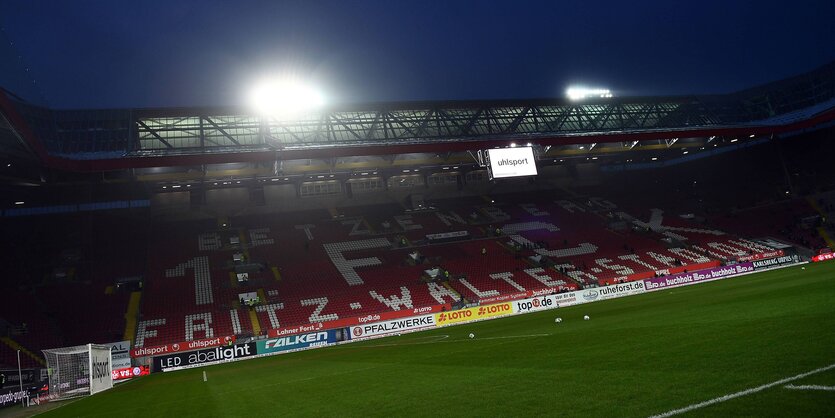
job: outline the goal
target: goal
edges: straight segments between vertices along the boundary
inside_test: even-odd
[[[90,395],[109,389],[113,387],[111,371],[112,366],[111,353],[108,346],[89,344],[77,346],[43,350],[47,363],[49,379],[49,395],[51,399],[58,400]]]

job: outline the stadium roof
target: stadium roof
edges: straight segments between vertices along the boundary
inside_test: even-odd
[[[508,145],[512,141],[532,142],[540,146],[664,140],[681,137],[773,135],[824,125],[835,119],[835,62],[803,75],[727,95],[662,97],[623,97],[591,99],[577,102],[560,99],[378,103],[326,108],[286,120],[257,116],[243,108],[178,108],[87,110],[55,110],[28,103],[5,90],[0,91],[0,112],[11,127],[19,145],[32,151],[49,167],[77,171],[104,171],[130,168],[174,166],[428,152],[470,151]]]

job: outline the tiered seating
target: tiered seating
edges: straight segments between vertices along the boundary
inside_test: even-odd
[[[433,202],[434,211],[408,212],[395,205],[337,210],[343,216],[335,218],[326,210],[276,216],[252,216],[231,219],[225,228],[212,221],[161,223],[152,227],[144,244],[149,248],[136,345],[151,346],[204,338],[252,334],[255,329],[248,308],[239,306],[238,293],[258,292],[267,299],[253,311],[262,330],[456,302],[462,296],[472,301],[549,289],[567,290],[590,284],[604,284],[642,274],[736,256],[753,250],[754,243],[671,216],[650,212],[650,206],[631,214],[607,200],[592,198],[565,198],[543,195],[502,196],[496,204],[479,198],[444,206],[446,202]],[[98,325],[97,331],[85,331],[61,318],[57,324],[68,331],[65,338],[75,340],[87,335],[113,340],[122,330],[127,295],[103,295],[104,278],[137,270],[136,266],[120,269],[117,264],[102,263],[94,275],[103,281],[55,287],[41,295],[49,306],[59,304],[61,295],[72,298],[66,309],[84,309],[84,304],[96,299],[95,306],[79,316]],[[263,270],[251,273],[249,283],[238,283],[230,274],[236,253],[242,253],[248,262],[261,263]],[[465,241],[428,245],[425,235],[464,230],[471,234]],[[438,266],[451,272],[450,286],[422,281],[424,270]],[[410,264],[408,254],[416,249],[431,262],[419,265]],[[540,255],[556,263],[555,268],[542,268],[527,257]],[[618,217],[634,228],[609,229]],[[57,345],[63,337],[51,342],[31,341],[34,346]],[[29,327],[51,327],[32,317]],[[410,248],[400,248],[399,237],[406,235]],[[97,315],[113,319],[95,320]]]
[[[0,369],[17,369],[18,363],[18,359],[17,352],[1,342],[0,343]],[[30,357],[22,353],[21,352],[20,359],[21,368],[33,368],[42,367],[42,365]]]
[[[600,209],[613,210],[614,204],[600,200],[554,201],[517,201],[506,195],[499,206],[480,200],[469,207],[457,206],[453,212],[439,203],[436,212],[409,213],[410,231],[395,226],[395,216],[404,215],[402,209],[391,205],[371,211],[373,220],[352,216],[365,212],[357,209],[343,211],[344,217],[333,219],[325,211],[284,216],[233,219],[234,230],[218,230],[214,225],[193,225],[169,235],[177,237],[152,244],[157,250],[151,257],[138,343],[150,345],[239,333],[239,329],[252,329],[246,308],[236,311],[237,292],[263,290],[266,302],[254,310],[262,330],[454,302],[461,296],[474,300],[546,289],[569,290],[580,284],[602,283],[632,274],[705,261],[706,257],[688,249],[667,248],[658,241],[658,233],[611,232]],[[231,286],[228,279],[231,255],[239,251],[246,253],[250,260],[277,270],[280,281],[270,272],[253,275],[256,279],[240,288]],[[426,246],[424,235],[459,230],[469,231],[471,240]],[[438,266],[452,272],[451,291],[442,285],[420,281],[424,270]],[[404,234],[431,263],[415,266],[407,262],[411,248],[397,248],[396,236]],[[544,269],[527,260],[528,256],[542,254],[557,263],[557,269]],[[240,249],[227,244],[228,236],[242,236]],[[502,236],[493,236],[490,226],[506,230]],[[512,249],[517,243],[527,247],[520,252]]]
[[[772,236],[782,237],[788,241],[794,243],[814,249],[823,248],[826,244],[818,233],[814,225],[808,225],[805,229],[801,224],[802,219],[818,215],[805,199],[794,199],[794,200],[772,204],[728,214],[711,217],[710,222],[720,228],[745,236],[753,237]]]

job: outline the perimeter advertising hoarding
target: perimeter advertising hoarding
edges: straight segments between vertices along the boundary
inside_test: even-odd
[[[502,178],[537,175],[537,169],[532,147],[516,147],[514,148],[508,148],[490,149],[486,151],[488,156],[491,178]]]
[[[218,347],[187,352],[158,356],[153,358],[153,371],[157,372],[209,364],[228,361],[257,355],[257,350],[256,343],[251,342],[244,344],[238,344],[231,346]]]
[[[558,306],[555,295],[548,295],[544,296],[521,300],[518,300],[513,303],[514,313],[523,313],[532,312],[556,308]]]
[[[643,281],[647,291],[660,290],[666,288],[688,285],[694,283],[719,279],[734,275],[746,273],[754,271],[754,266],[751,262],[748,262],[730,266],[718,267],[694,272],[684,273],[669,276],[647,279]]]
[[[0,389],[7,388],[18,388],[21,383],[20,379],[22,378],[22,383],[25,387],[40,381],[40,369],[23,369],[19,371],[16,367],[13,369],[0,369],[0,375],[4,376],[5,384],[0,379]]]
[[[435,315],[435,323],[439,326],[443,326],[457,323],[473,321],[488,318],[513,314],[513,307],[512,303],[502,303],[498,304],[481,306],[447,312],[442,312]]]
[[[304,334],[286,336],[257,341],[257,355],[266,354],[324,346],[340,341],[341,329],[333,329]]]
[[[756,270],[768,269],[773,267],[780,266],[788,265],[798,263],[800,260],[799,256],[795,255],[789,256],[782,256],[775,258],[757,260],[752,262],[755,269]]]
[[[336,329],[355,326],[367,323],[384,321],[401,318],[409,317],[418,315],[451,310],[451,304],[426,306],[396,311],[383,312],[359,317],[346,318],[323,322],[268,330],[268,336],[272,338],[290,335],[309,333],[332,329]]]
[[[423,316],[399,319],[355,326],[351,328],[351,339],[365,338],[389,334],[398,333],[432,327],[436,326],[435,315],[423,315]]]
[[[25,389],[21,391],[17,388],[11,388],[6,390],[0,390],[0,407],[4,407],[8,406],[17,405],[29,398],[29,391]]]
[[[130,341],[113,342],[104,344],[110,348],[111,352],[112,370],[130,368],[131,366],[130,345],[131,347]]]
[[[634,281],[625,283],[617,284],[601,287],[585,289],[572,292],[578,296],[575,298],[583,303],[615,298],[642,293],[646,290],[643,281]],[[565,304],[561,304],[561,306],[566,306]]]
[[[130,367],[115,369],[111,372],[112,380],[123,380],[146,375],[150,374],[150,370],[148,366],[138,366],[134,367]]]
[[[835,259],[835,253],[823,253],[812,257],[812,261],[814,262],[818,262]]]

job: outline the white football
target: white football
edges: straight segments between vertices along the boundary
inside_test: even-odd
[[[558,317],[555,319],[555,323],[560,323],[562,322],[562,318]]]
[[[585,320],[589,320],[591,318],[587,315],[586,315],[582,318]]]
[[[470,333],[469,335],[469,339],[470,337],[471,339],[475,337],[476,336],[472,333]]]

